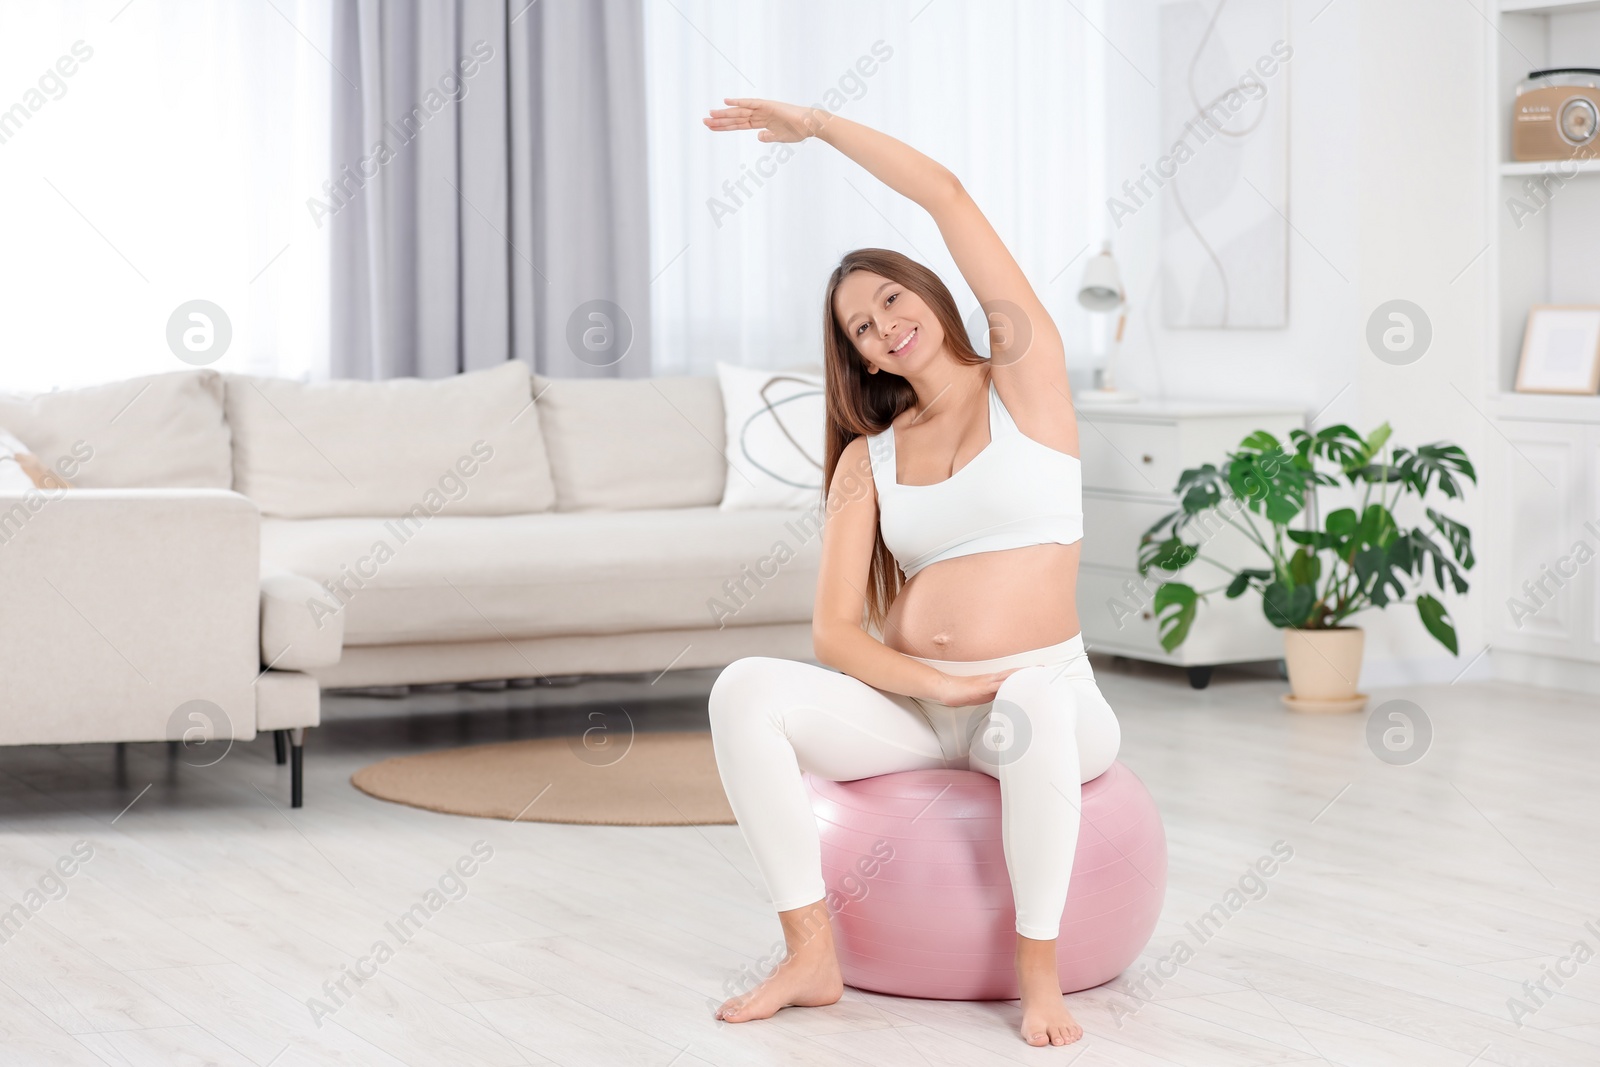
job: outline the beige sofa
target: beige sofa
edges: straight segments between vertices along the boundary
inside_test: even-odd
[[[820,540],[816,510],[723,510],[718,506],[728,469],[720,394],[716,379],[546,380],[512,364],[436,381],[299,383],[198,369],[30,398],[0,397],[0,422],[77,488],[0,500],[0,676],[7,713],[0,721],[0,744],[173,740],[193,733],[196,699],[219,707],[235,740],[269,729],[294,743],[293,795],[298,804],[301,731],[319,722],[319,689],[717,667],[750,653],[810,658],[810,617]]]

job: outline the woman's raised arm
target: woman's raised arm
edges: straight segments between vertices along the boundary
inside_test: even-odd
[[[1040,419],[1059,418],[1061,400],[1069,401],[1066,417],[1072,416],[1063,347],[1059,331],[1009,250],[953,172],[936,161],[887,134],[820,109],[758,99],[728,98],[729,108],[714,110],[705,122],[713,130],[759,130],[759,141],[794,143],[812,136],[833,146],[890,187],[928,211],[938,227],[954,261],[990,319],[994,377],[1009,409],[1038,409]]]

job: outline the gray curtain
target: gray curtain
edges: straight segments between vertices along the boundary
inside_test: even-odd
[[[441,377],[518,358],[551,377],[640,377],[649,373],[648,225],[641,0],[343,0],[336,9],[334,35],[333,179],[322,191],[332,247],[331,374],[335,378]]]

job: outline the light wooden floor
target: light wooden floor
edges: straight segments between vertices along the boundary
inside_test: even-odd
[[[1600,952],[1599,706],[1596,701],[1488,683],[1373,693],[1418,702],[1435,725],[1431,751],[1415,766],[1384,765],[1366,747],[1363,717],[1295,717],[1278,706],[1279,681],[1230,673],[1195,694],[1173,672],[1096,661],[1101,681],[1124,726],[1123,758],[1148,784],[1164,813],[1172,864],[1163,922],[1135,973],[1069,1000],[1087,1035],[1077,1046],[1032,1050],[1017,1037],[1017,1004],[906,1001],[849,990],[836,1007],[785,1011],[768,1023],[718,1024],[709,1015],[726,979],[770,950],[780,935],[737,827],[595,828],[461,819],[375,802],[347,784],[353,769],[391,754],[583,728],[584,701],[626,705],[645,730],[703,728],[707,672],[498,694],[417,694],[402,702],[334,697],[308,746],[307,807],[288,810],[286,773],[272,764],[270,738],[240,746],[210,769],[170,762],[164,746],[130,746],[124,781],[116,781],[112,746],[0,749],[0,908],[11,907],[80,839],[94,854],[0,949],[0,1059],[5,1064],[443,1064],[814,1064],[1352,1065],[1600,1064],[1600,958],[1587,961],[1540,1007],[1524,991],[1580,941]],[[448,905],[318,1026],[307,1003],[381,939],[399,944],[385,929],[480,839],[495,851]],[[1279,839],[1295,855],[1204,944],[1185,925],[1216,904]],[[1194,956],[1140,999],[1130,982],[1184,941]],[[1537,1009],[1516,1026],[1507,1001],[1515,996]]]

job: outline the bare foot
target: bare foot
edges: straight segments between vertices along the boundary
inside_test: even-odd
[[[1035,1046],[1070,1044],[1080,1039],[1083,1032],[1064,1003],[1055,963],[1054,943],[1019,937],[1017,964],[1023,1016],[1020,1031],[1021,1035],[1028,1044]]]
[[[843,990],[841,973],[836,958],[831,951],[826,953],[807,950],[798,955],[789,955],[778,967],[775,973],[750,992],[727,999],[716,1012],[716,1019],[732,1022],[741,1022],[768,1018],[786,1006],[819,1006],[835,1004],[841,997]]]
[[[784,932],[786,955],[774,973],[753,990],[730,998],[721,1005],[714,1015],[719,1021],[741,1022],[768,1018],[786,1006],[821,1006],[834,1004],[842,998],[843,984],[834,944],[830,919],[824,899],[813,904],[778,913]]]

